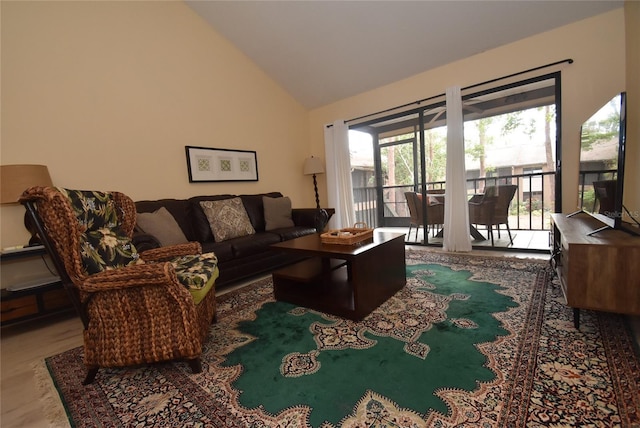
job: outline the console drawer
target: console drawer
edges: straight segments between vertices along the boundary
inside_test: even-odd
[[[36,295],[30,295],[8,300],[2,300],[1,305],[1,322],[3,322],[22,317],[32,315],[38,313],[38,307]]]

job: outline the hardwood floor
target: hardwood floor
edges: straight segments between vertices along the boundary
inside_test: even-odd
[[[2,327],[1,348],[1,426],[5,428],[22,427],[36,428],[54,426],[48,423],[44,410],[46,406],[44,397],[39,394],[41,390],[36,383],[34,365],[43,363],[44,358],[82,345],[82,323],[78,317],[72,313],[65,316],[58,316],[36,321]]]
[[[43,396],[39,387],[35,367],[43,367],[44,358],[82,345],[82,323],[74,314],[67,314],[36,321],[2,327],[1,336],[1,394],[1,410],[0,425],[4,428],[22,428],[59,427],[70,426],[64,420],[51,425],[47,418],[47,406],[51,405],[53,399],[59,401],[55,395]],[[473,250],[474,254],[492,256],[505,256],[524,258],[548,258],[549,255],[525,253],[501,253],[494,251]],[[640,344],[640,318],[632,318],[631,322],[635,332],[636,341]],[[258,278],[219,290],[217,294],[223,294],[253,281]],[[425,247],[407,247],[425,250]],[[437,249],[430,249],[427,251],[440,251]]]

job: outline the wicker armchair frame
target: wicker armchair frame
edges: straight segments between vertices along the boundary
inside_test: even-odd
[[[187,360],[194,373],[201,372],[200,354],[216,312],[215,289],[211,290],[199,304],[195,304],[189,291],[178,281],[174,268],[168,260],[182,255],[201,254],[201,245],[196,242],[151,250],[139,254],[145,263],[88,275],[83,270],[79,241],[83,231],[65,195],[53,187],[32,187],[24,192],[21,200],[43,243],[84,325],[84,361],[88,371],[83,384],[92,383],[100,367],[119,367],[181,359]],[[118,209],[121,231],[129,237],[133,234],[136,218],[135,204],[129,197],[119,192],[111,192]]]

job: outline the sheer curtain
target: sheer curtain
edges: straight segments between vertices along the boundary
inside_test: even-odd
[[[342,120],[334,121],[333,126],[325,126],[325,143],[326,173],[328,200],[328,207],[335,208],[335,213],[332,217],[329,223],[329,228],[337,228],[352,227],[356,220],[353,198],[350,157],[348,135],[348,127]]]
[[[472,251],[471,245],[466,184],[466,173],[464,152],[463,121],[461,93],[460,87],[451,87],[446,89],[447,121],[447,144],[445,214],[443,250],[447,251],[460,252]]]

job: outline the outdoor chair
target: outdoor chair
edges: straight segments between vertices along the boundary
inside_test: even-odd
[[[594,181],[593,183],[595,199],[594,200],[594,213],[596,210],[596,204],[598,207],[597,213],[606,215],[610,217],[615,215],[615,204],[617,180],[605,180],[603,181]]]
[[[406,238],[410,238],[412,228],[415,226],[415,238],[417,241],[419,229],[425,225],[434,227],[439,226],[444,224],[444,203],[439,196],[428,196],[426,203],[426,216],[424,215],[422,195],[415,192],[405,192],[405,196],[409,210],[410,216],[410,227]],[[427,231],[424,231],[426,236]]]
[[[83,384],[92,383],[100,367],[119,367],[183,359],[187,361],[194,373],[201,372],[200,355],[216,312],[214,282],[218,275],[217,259],[214,253],[201,254],[201,246],[196,242],[152,249],[138,254],[131,241],[136,219],[135,204],[130,198],[119,192],[76,191],[49,187],[32,187],[23,193],[21,200],[36,228],[84,325],[84,362],[88,370]]]
[[[493,226],[497,229],[499,239],[500,237],[500,224],[506,225],[511,245],[513,241],[508,221],[509,213],[509,207],[517,189],[517,185],[501,185],[499,186],[487,186],[483,195],[474,195],[470,200],[468,204],[469,208],[469,223],[476,225],[485,225],[491,238],[491,245],[494,246]]]

